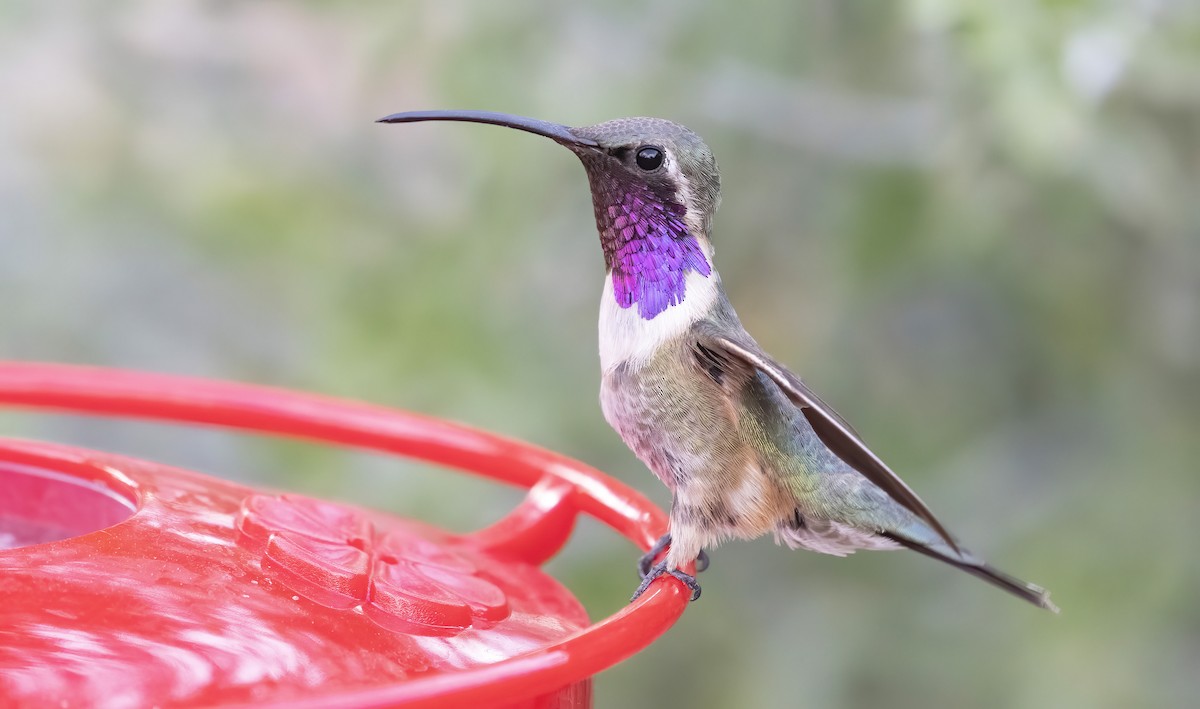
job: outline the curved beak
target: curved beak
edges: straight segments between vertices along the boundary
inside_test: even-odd
[[[490,124],[508,127],[547,137],[567,147],[577,147],[596,148],[600,145],[594,140],[577,136],[566,126],[536,119],[488,111],[459,110],[455,111],[416,111],[396,113],[377,120],[378,123],[404,123],[426,121],[458,121]]]

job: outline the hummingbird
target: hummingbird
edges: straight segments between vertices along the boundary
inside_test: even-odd
[[[703,569],[709,560],[705,551],[730,538],[752,539],[771,532],[777,544],[840,556],[863,550],[909,549],[954,566],[1040,607],[1057,612],[1046,590],[997,570],[964,548],[909,486],[870,449],[855,429],[787,368],[768,355],[746,331],[730,302],[714,264],[713,220],[720,201],[720,177],[713,153],[696,133],[670,120],[645,117],[623,118],[583,127],[570,127],[536,119],[486,111],[402,111],[377,122],[463,121],[504,126],[546,137],[569,149],[581,160],[587,174],[606,270],[599,313],[600,402],[604,417],[629,448],[672,493],[668,532],[637,562],[641,581],[631,601],[661,576],[674,576],[698,599],[701,587],[687,568]]]

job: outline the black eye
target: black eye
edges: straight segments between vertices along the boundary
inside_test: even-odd
[[[643,146],[638,151],[636,157],[636,162],[639,168],[645,171],[652,171],[658,168],[662,165],[664,159],[664,155],[662,150],[656,147],[650,146]]]

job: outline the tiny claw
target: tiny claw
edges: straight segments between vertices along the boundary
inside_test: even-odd
[[[675,577],[690,589],[692,593],[689,601],[696,601],[701,596],[701,588],[694,576],[688,574],[677,569],[667,569],[667,562],[664,560],[651,568],[631,597],[630,602],[634,601],[644,593],[651,584],[660,577],[668,574]]]
[[[660,537],[650,549],[638,559],[637,566],[639,578],[644,579],[648,576],[657,556],[663,552],[671,544],[671,536],[669,532]]]
[[[697,573],[703,573],[709,566],[709,558],[706,552],[702,548],[699,553],[695,561],[695,569]]]

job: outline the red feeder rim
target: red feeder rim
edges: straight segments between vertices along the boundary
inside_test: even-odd
[[[238,431],[271,434],[403,456],[451,467],[530,490],[524,501],[503,520],[470,536],[473,543],[493,553],[539,565],[555,554],[567,540],[578,512],[587,513],[647,550],[666,529],[666,516],[639,492],[579,462],[527,444],[433,418],[360,403],[266,387],[114,369],[38,363],[0,362],[0,403],[69,413],[209,425]],[[337,701],[359,707],[477,707],[501,698],[508,704],[544,695],[547,690],[580,682],[638,652],[669,629],[680,618],[691,594],[678,580],[656,582],[646,594],[611,616],[562,639],[498,662],[363,690],[338,693]],[[34,466],[58,454],[52,445],[0,440],[0,461]],[[242,509],[241,532],[256,535],[255,520],[272,519],[271,499],[260,509]],[[104,528],[107,505],[94,505],[74,513],[95,518],[82,523]],[[330,699],[315,697],[309,700],[259,703],[254,706],[320,706]],[[487,616],[487,607],[472,611]]]

